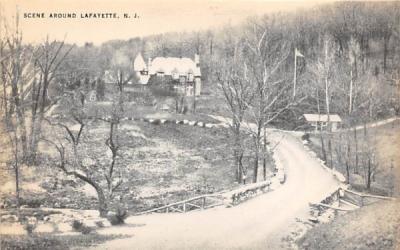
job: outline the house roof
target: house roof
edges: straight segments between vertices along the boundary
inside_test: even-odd
[[[327,122],[328,120],[328,115],[324,114],[303,114],[303,115],[307,121],[312,122]],[[332,122],[342,122],[342,120],[339,115],[335,114],[330,114],[329,116],[329,120]]]
[[[147,68],[146,64],[140,52],[136,57],[134,61],[134,70],[139,71],[143,70]]]
[[[188,58],[165,57],[156,57],[151,63],[149,67],[149,74],[155,74],[158,72],[163,72],[165,76],[166,75],[178,74],[181,75],[188,75],[186,74],[191,73],[195,76],[201,76],[200,68],[196,66],[196,64],[192,59]]]

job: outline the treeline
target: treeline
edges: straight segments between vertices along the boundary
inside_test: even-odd
[[[400,4],[396,2],[340,2],[295,12],[271,14],[256,18],[250,18],[240,25],[211,29],[206,31],[159,34],[140,38],[133,38],[127,41],[117,40],[110,41],[98,46],[88,43],[81,47],[74,48],[69,57],[70,62],[63,71],[82,72],[77,75],[77,81],[89,78],[99,77],[115,63],[130,63],[139,51],[146,59],[159,56],[194,57],[195,52],[200,55],[202,75],[206,93],[217,93],[218,89],[216,74],[220,69],[221,63],[234,53],[230,43],[248,39],[248,31],[256,29],[261,35],[265,27],[273,25],[275,29],[268,35],[284,37],[284,41],[290,44],[287,48],[289,53],[280,69],[281,78],[293,82],[294,68],[294,51],[296,47],[305,57],[297,60],[297,92],[299,96],[308,95],[306,100],[277,119],[277,121],[287,121],[288,117],[297,118],[303,112],[318,113],[338,113],[358,123],[362,119],[375,119],[399,112],[399,101],[396,89],[399,85],[400,71],[398,66],[400,61]],[[330,104],[326,103],[326,88],[319,78],[322,74],[320,65],[324,59],[326,51],[329,55],[329,66],[328,75]],[[298,125],[294,119],[289,123]]]

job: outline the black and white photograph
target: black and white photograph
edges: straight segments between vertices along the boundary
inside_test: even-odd
[[[287,250],[400,250],[400,1],[256,0],[1,0],[0,5],[0,250],[7,250]]]

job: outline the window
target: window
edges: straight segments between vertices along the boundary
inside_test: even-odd
[[[188,73],[188,81],[191,82],[194,80],[193,74],[192,73]]]

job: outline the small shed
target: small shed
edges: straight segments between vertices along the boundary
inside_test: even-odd
[[[335,114],[329,114],[329,116],[326,114],[303,114],[304,117],[309,125],[310,125],[316,130],[314,131],[322,130],[320,131],[325,130],[330,127],[332,131],[336,131],[337,129],[341,127],[342,120],[339,115]]]

